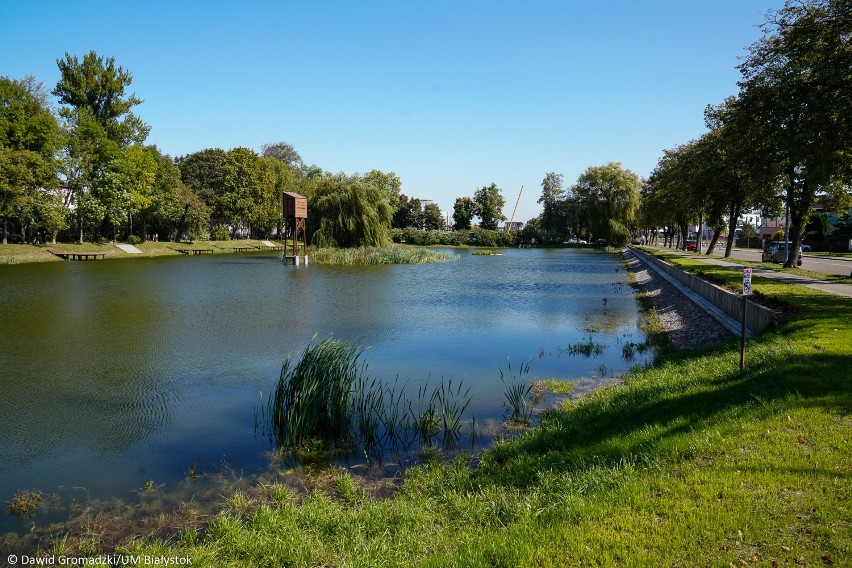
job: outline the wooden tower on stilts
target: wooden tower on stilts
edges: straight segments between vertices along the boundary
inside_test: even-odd
[[[285,227],[290,230],[285,232],[285,236],[289,231],[292,242],[292,247],[288,249],[285,239],[285,244],[283,260],[287,264],[291,263],[295,265],[308,264],[306,233],[307,203],[307,198],[296,193],[283,192],[283,214],[285,222]],[[301,244],[302,254],[298,253]]]

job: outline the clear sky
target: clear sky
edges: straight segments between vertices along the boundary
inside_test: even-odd
[[[0,74],[17,79],[32,73],[51,91],[60,77],[56,62],[66,51],[81,58],[92,49],[133,73],[132,91],[145,102],[134,110],[152,128],[148,141],[174,157],[209,148],[248,147],[259,151],[262,144],[285,141],[293,145],[305,162],[333,172],[362,173],[375,169],[398,173],[404,194],[433,201],[449,212],[456,197],[473,195],[476,188],[496,182],[506,200],[505,216],[510,217],[521,186],[525,187],[515,220],[525,220],[540,213],[541,182],[547,172],[563,173],[567,187],[588,167],[615,161],[646,178],[664,151],[704,133],[703,109],[737,92],[738,60],[761,34],[759,27],[768,9],[781,7],[783,0],[387,1],[90,1],[0,0]]]

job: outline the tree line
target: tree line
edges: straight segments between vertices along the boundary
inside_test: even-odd
[[[615,161],[608,164],[588,167],[570,188],[564,188],[564,175],[553,172],[547,173],[541,183],[542,191],[538,203],[542,204],[542,213],[525,227],[526,238],[546,243],[556,243],[571,239],[584,240],[588,242],[604,242],[613,246],[621,246],[629,242],[631,236],[637,229],[636,225],[642,182],[639,176]]]
[[[526,230],[546,242],[558,242],[570,238],[603,238],[616,245],[625,243],[631,235],[663,229],[663,244],[685,247],[690,226],[710,226],[713,234],[706,253],[712,253],[721,234],[727,233],[724,256],[730,256],[740,217],[749,210],[759,209],[765,217],[778,218],[788,211],[790,248],[795,251],[806,232],[823,237],[829,231],[825,219],[811,213],[814,205],[839,214],[849,209],[852,174],[852,0],[788,0],[782,9],[769,12],[762,26],[763,36],[750,47],[740,66],[739,93],[705,109],[704,117],[707,131],[699,138],[666,150],[648,179],[641,179],[616,163],[588,168],[569,189],[564,187],[562,174],[548,173],[542,182],[542,215],[530,222]],[[846,234],[850,221],[848,214],[836,232]]]
[[[788,0],[782,9],[771,11],[762,25],[763,37],[750,46],[740,66],[739,92],[717,105],[709,105],[703,114],[708,131],[699,138],[667,150],[643,186],[639,222],[643,227],[666,227],[664,238],[670,244],[675,232],[686,237],[689,225],[708,225],[714,233],[707,252],[712,253],[719,235],[727,231],[724,256],[730,256],[739,219],[747,210],[758,209],[771,218],[783,217],[786,208],[790,223],[785,237],[791,241],[791,250],[797,250],[811,219],[813,206],[819,204],[826,211],[841,212],[849,207],[852,175],[852,0]],[[791,255],[786,266],[794,266],[795,255]],[[823,222],[811,220],[814,231]]]
[[[11,238],[18,242],[70,240],[84,241],[125,240],[140,242],[155,235],[162,240],[285,236],[282,214],[282,192],[297,192],[309,198],[308,232],[313,243],[323,246],[381,245],[391,241],[391,229],[445,230],[447,222],[436,203],[401,194],[401,180],[395,173],[373,170],[365,174],[332,173],[304,163],[296,150],[286,141],[264,145],[259,152],[246,148],[209,148],[173,159],[153,145],[145,145],[150,129],[133,111],[142,101],[129,91],[133,76],[110,59],[91,51],[81,59],[68,53],[57,61],[61,78],[50,93],[32,76],[17,80],[0,76],[0,219],[4,245]],[[504,202],[495,184],[478,190],[464,210],[465,217],[454,217],[456,228],[467,229],[475,215],[486,228],[496,228]],[[50,94],[60,102],[58,111],[53,110]]]

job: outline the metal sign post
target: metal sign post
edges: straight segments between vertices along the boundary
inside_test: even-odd
[[[747,297],[752,294],[752,268],[747,267],[743,269],[743,279],[742,312],[741,316],[742,320],[741,341],[740,368],[741,372],[744,368],[745,360],[745,349],[747,314]]]

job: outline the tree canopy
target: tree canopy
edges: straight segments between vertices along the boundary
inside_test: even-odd
[[[589,167],[578,179],[572,188],[572,192],[587,210],[593,223],[592,232],[597,235],[604,235],[613,245],[625,244],[629,235],[628,227],[634,222],[637,211],[642,184],[638,176],[631,171],[623,168],[620,163],[612,162],[606,165]]]
[[[500,189],[494,182],[488,186],[483,186],[474,192],[473,201],[476,213],[480,221],[479,225],[482,229],[491,230],[497,229],[499,222],[506,219],[502,212],[505,202]]]
[[[51,209],[60,205],[54,197],[46,197],[45,191],[58,186],[56,176],[57,164],[54,158],[59,142],[59,130],[57,122],[47,105],[46,98],[39,84],[32,77],[19,81],[0,76],[0,216],[3,220],[3,244],[8,243],[8,219],[15,216],[24,227],[39,209],[52,218],[55,214]],[[53,222],[50,228],[53,232],[62,224]]]

